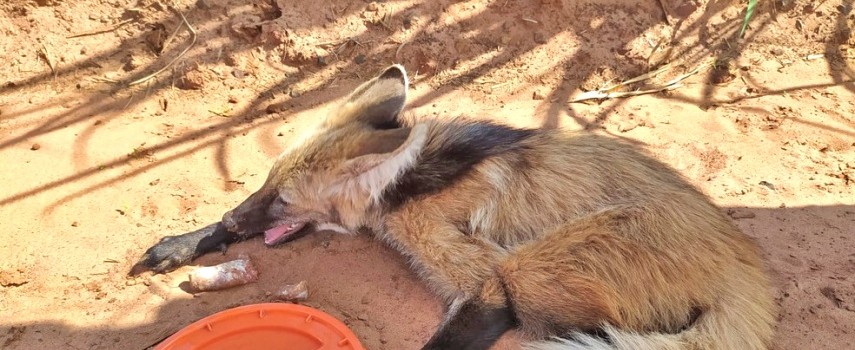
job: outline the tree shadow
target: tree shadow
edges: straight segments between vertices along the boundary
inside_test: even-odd
[[[688,55],[687,62],[696,62],[710,56],[716,57],[713,69],[709,70],[704,80],[705,84],[701,99],[690,101],[703,108],[723,104],[730,104],[744,100],[802,90],[817,89],[840,85],[855,93],[855,78],[837,46],[846,42],[852,31],[846,20],[852,8],[852,1],[839,7],[834,28],[824,42],[826,46],[824,55],[828,64],[827,71],[834,84],[805,84],[784,88],[765,86],[757,81],[749,70],[738,74],[755,90],[760,90],[750,96],[725,100],[716,100],[713,96],[718,86],[723,86],[736,77],[732,72],[738,68],[732,65],[741,58],[748,46],[756,42],[758,37],[779,21],[780,16],[798,17],[808,15],[816,10],[816,4],[793,1],[782,1],[760,2],[749,24],[745,38],[738,38],[745,14],[746,7],[736,16],[714,25],[712,31],[710,26],[705,26],[715,15],[724,11],[729,7],[726,1],[714,1],[709,4],[707,12],[686,31],[675,37],[675,42],[679,42],[697,31],[701,44],[680,50],[678,55]]]
[[[564,21],[561,14],[574,15],[581,9],[603,10],[596,2],[580,4],[560,3],[558,13],[538,2],[491,2],[462,21],[448,25],[433,24],[446,9],[463,4],[454,0],[406,4],[388,3],[389,16],[399,25],[413,16],[428,24],[413,29],[408,45],[379,45],[373,48],[363,47],[364,43],[385,43],[404,29],[373,26],[353,37],[337,38],[336,49],[326,51],[341,59],[327,66],[315,64],[313,56],[296,63],[283,58],[278,65],[299,64],[299,71],[280,79],[221,122],[136,149],[141,154],[158,154],[191,145],[189,149],[132,169],[121,175],[107,179],[65,196],[50,207],[56,207],[70,200],[206,148],[216,149],[216,169],[226,182],[232,178],[224,156],[229,146],[229,136],[266,126],[342,96],[347,91],[331,88],[343,74],[329,74],[331,70],[342,71],[351,87],[364,78],[358,73],[377,69],[391,62],[404,63],[413,74],[416,82],[440,77],[446,87],[437,89],[411,102],[414,107],[425,105],[458,87],[464,86],[503,68],[559,34],[586,32],[592,30],[584,22]],[[249,8],[230,12],[222,8],[193,6],[172,11],[165,8],[153,9],[158,1],[142,1],[151,18],[139,22],[128,37],[120,35],[121,45],[76,63],[55,68],[56,74],[46,73],[5,84],[3,93],[29,91],[53,79],[59,79],[54,84],[69,84],[83,75],[98,76],[106,71],[97,69],[122,52],[137,50],[156,23],[175,31],[183,22],[176,11],[181,11],[196,30],[198,44],[179,60],[176,66],[144,84],[129,87],[126,83],[143,78],[182,53],[190,37],[182,30],[161,55],[147,66],[134,70],[119,80],[99,84],[101,90],[82,101],[69,97],[59,97],[41,106],[25,108],[3,115],[4,120],[33,119],[17,126],[26,130],[16,135],[0,140],[0,149],[8,148],[42,135],[83,123],[89,123],[73,142],[74,153],[84,159],[92,140],[104,125],[124,117],[132,110],[172,89],[187,65],[216,66],[227,56],[239,56],[260,48],[278,52],[262,33],[247,41],[223,28],[233,23],[221,19],[218,15],[257,15],[262,21],[270,21],[283,11],[274,3],[258,2]],[[555,66],[564,66],[566,73],[561,79],[575,78],[550,96],[560,101],[603,62],[608,62],[610,54],[624,44],[619,40],[587,50],[596,35],[591,33],[574,55],[557,62]],[[124,156],[81,168],[78,173],[0,198],[0,205],[8,205],[33,195],[96,176],[102,169],[129,166],[129,160]],[[313,31],[335,22],[328,16],[306,16],[295,24],[289,23],[284,33]],[[353,16],[368,5],[349,1],[331,2],[332,12],[339,17]],[[453,69],[459,62],[474,63],[496,47],[502,47],[500,54],[470,68]],[[460,48],[446,47],[445,38],[463,32],[469,35]],[[633,38],[658,20],[653,15],[624,37]],[[618,62],[614,65],[619,71],[640,72],[640,64]],[[452,55],[439,55],[439,62],[425,62],[429,49],[444,50]],[[656,14],[657,9],[655,0],[632,6]],[[320,11],[311,5],[277,2],[298,10]],[[369,53],[375,60],[360,65],[350,58]],[[47,109],[68,107],[52,116],[33,118]],[[561,103],[551,107],[552,121],[544,124],[556,124]],[[310,83],[313,87],[300,91],[298,98],[290,92],[296,87]],[[516,35],[509,40],[505,36],[510,29]],[[618,22],[606,22],[605,26],[618,26]],[[258,25],[252,30],[263,31],[265,27]],[[612,4],[610,8],[620,9],[620,5]]]
[[[149,97],[173,87],[175,78],[150,80],[150,85],[128,87],[127,83],[144,77],[162,66],[166,59],[158,59],[149,66],[136,70],[120,81],[110,82],[103,93],[97,93],[67,110],[32,125],[23,125],[29,129],[22,134],[0,141],[0,149],[7,148],[38,136],[88,121],[92,123],[75,139],[74,153],[85,154],[89,142],[99,127],[124,116],[123,111],[145,102]],[[192,143],[197,139],[217,135],[222,137],[194,146],[188,151],[184,151],[121,176],[110,179],[63,198],[57,205],[78,195],[122,180],[207,147],[215,147],[218,155],[217,169],[226,180],[230,180],[230,174],[223,158],[229,135],[240,133],[253,128],[275,122],[313,106],[292,101],[277,101],[278,104],[288,103],[288,112],[283,115],[269,112],[270,108],[263,108],[265,103],[273,104],[271,95],[305,79],[307,72],[283,78],[270,88],[259,95],[233,116],[205,129],[198,129],[175,138],[135,150],[142,154],[151,154],[168,150]],[[216,24],[224,24],[214,20],[212,14],[215,10],[201,10],[194,6],[189,9],[182,9],[190,22],[196,29],[199,40],[225,39],[229,42],[221,46],[230,47],[232,54],[241,54],[265,45],[259,37],[247,42],[231,35],[222,35]],[[35,188],[15,194],[0,200],[0,205],[10,204],[28,196],[52,189],[93,176],[105,168],[127,165],[128,158],[117,159],[91,166],[63,179],[40,185]],[[114,50],[92,57],[69,67],[57,69],[57,78],[70,77],[83,67],[98,66],[97,61],[105,60],[144,39],[145,30],[135,36],[124,39],[122,44]],[[182,60],[200,65],[220,63],[221,55],[205,50],[195,50],[184,56]],[[54,76],[49,74],[42,75],[6,84],[2,92],[15,92],[41,84]],[[18,112],[4,113],[3,119],[8,120],[37,114],[45,108],[68,104],[71,99],[59,99],[45,106],[31,108]],[[340,96],[341,92],[333,96],[322,87],[303,92],[303,98],[330,101]],[[185,46],[176,39],[175,44],[159,57],[177,57]],[[165,17],[158,23],[173,23],[174,28],[183,22],[176,14],[160,10]],[[340,15],[346,15],[357,10],[358,6],[345,6]],[[323,23],[307,23],[306,31]],[[126,98],[109,98],[124,93]],[[254,125],[250,123],[259,119],[264,122]],[[351,4],[348,0],[337,2]],[[115,112],[108,115],[105,111]]]
[[[352,37],[336,37],[333,43],[314,43],[326,52],[317,57],[303,57],[297,61],[287,57],[266,57],[278,66],[297,67],[296,72],[280,78],[218,123],[134,150],[143,154],[166,153],[187,145],[191,148],[141,166],[133,166],[125,156],[83,168],[75,174],[0,198],[0,205],[8,205],[33,195],[96,176],[104,168],[131,166],[129,171],[73,192],[54,203],[48,211],[73,199],[207,148],[215,149],[216,170],[226,182],[233,180],[225,156],[229,148],[230,135],[243,134],[253,129],[270,127],[299,113],[336,100],[348,92],[337,83],[355,86],[372,71],[390,63],[403,63],[411,73],[415,84],[429,83],[433,89],[409,103],[416,108],[427,105],[456,89],[477,87],[479,81],[503,79],[512,68],[515,73],[533,55],[544,55],[538,49],[546,43],[579,44],[569,50],[570,54],[556,57],[554,52],[545,53],[552,61],[534,81],[550,74],[556,77],[549,84],[541,127],[558,127],[564,114],[589,129],[600,127],[624,101],[610,101],[594,118],[584,118],[565,103],[574,92],[584,87],[583,83],[603,70],[612,70],[618,78],[638,75],[651,68],[643,55],[627,56],[632,41],[641,40],[656,24],[661,24],[664,14],[657,0],[630,3],[587,1],[533,1],[495,1],[465,11],[468,2],[452,1],[424,2],[385,1],[378,11],[387,14],[381,23],[367,22],[365,30]],[[159,57],[147,66],[134,70],[117,82],[106,84],[103,89],[83,102],[60,98],[45,105],[3,114],[4,121],[33,116],[46,108],[75,104],[56,115],[32,121],[24,133],[0,141],[0,149],[8,148],[38,136],[80,123],[90,123],[73,143],[74,152],[83,158],[92,139],[106,123],[127,115],[121,111],[135,108],[172,89],[176,79],[181,79],[180,65],[218,66],[227,58],[262,52],[281,54],[292,41],[270,37],[305,34],[342,23],[343,19],[368,13],[367,4],[342,0],[328,3],[329,8],[283,1],[259,1],[231,10],[201,2],[180,10],[196,29],[199,44],[179,61],[178,71],[167,71],[158,78],[140,86],[128,87],[127,83],[141,78],[158,69],[186,47],[188,33],[179,34]],[[118,47],[71,65],[57,68],[57,79],[77,79],[83,73],[93,76],[101,72],[96,68],[120,52],[136,50],[156,23],[173,30],[183,22],[178,13],[164,8],[156,9],[157,1],[142,1],[151,18],[142,19]],[[700,19],[688,25],[679,22],[671,43],[684,42],[692,33],[701,32],[700,39],[672,56],[693,63],[733,41],[741,19],[733,18],[723,23],[720,31],[710,32],[705,23],[728,7],[725,1],[713,1],[701,12]],[[316,14],[288,18],[286,27],[255,25],[248,29],[255,36],[242,37],[230,29],[235,23],[222,17],[254,16],[268,25],[280,17],[302,12]],[[45,73],[5,85],[3,92],[25,91],[48,81],[55,75]],[[471,12],[461,20],[453,23],[438,23],[442,13],[451,9]],[[629,24],[618,16],[597,16],[645,13]],[[711,103],[713,84],[707,84],[702,105]],[[515,90],[544,84],[528,82],[508,89]],[[362,54],[374,59],[358,64],[353,58]],[[291,93],[297,86],[310,86],[296,94]],[[324,66],[315,62],[323,57],[328,60]],[[768,24],[770,17],[759,23],[760,28]],[[619,37],[602,37],[619,32]]]

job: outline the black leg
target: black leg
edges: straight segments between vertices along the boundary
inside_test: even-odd
[[[220,223],[215,223],[198,230],[180,235],[165,237],[146,251],[142,258],[131,268],[130,275],[136,275],[148,270],[158,273],[168,272],[177,268],[206,253],[217,250],[223,245],[227,245],[238,240],[238,235],[229,231]]]
[[[435,333],[422,350],[487,350],[508,330],[516,326],[516,321],[511,309],[507,306],[497,307],[489,307],[476,301],[468,301],[457,304],[452,304],[440,329]]]

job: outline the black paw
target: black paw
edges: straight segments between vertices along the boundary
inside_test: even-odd
[[[157,273],[163,273],[171,271],[188,263],[197,257],[214,250],[221,249],[225,246],[237,240],[237,235],[228,231],[219,223],[215,223],[198,230],[181,235],[164,237],[156,244],[147,250],[143,256],[132,268],[129,274],[133,276],[146,271],[151,271]]]
[[[162,238],[158,243],[148,249],[139,261],[132,268],[130,274],[137,275],[146,271],[151,271],[157,273],[163,273],[171,271],[189,262],[196,257],[196,248],[199,240],[189,235],[180,235],[178,236],[170,236]]]

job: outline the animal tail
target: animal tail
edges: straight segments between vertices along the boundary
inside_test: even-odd
[[[558,338],[526,344],[522,349],[529,350],[763,350],[768,349],[774,330],[775,318],[774,303],[767,291],[763,290],[763,282],[755,285],[742,284],[741,293],[725,295],[718,304],[704,311],[692,326],[677,334],[649,333],[644,334],[623,330],[607,325],[603,329],[607,337],[600,338],[580,333],[571,334],[569,338]]]

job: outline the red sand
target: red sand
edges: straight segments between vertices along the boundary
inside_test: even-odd
[[[260,282],[224,291],[192,295],[184,289],[190,266],[169,274],[127,280],[124,275],[145,249],[161,237],[197,229],[215,220],[261,184],[275,155],[346,92],[390,63],[401,62],[415,76],[410,108],[418,113],[493,118],[517,125],[593,129],[646,144],[662,160],[678,168],[733,216],[741,228],[760,242],[773,269],[782,310],[775,349],[843,349],[855,344],[855,95],[851,1],[762,2],[743,42],[735,39],[744,14],[741,3],[700,0],[462,1],[278,1],[280,9],[263,0],[179,0],[179,8],[199,34],[193,48],[154,80],[127,88],[126,84],[162,68],[191,43],[186,30],[164,43],[182,20],[159,1],[16,0],[0,3],[0,161],[0,254],[0,343],[4,349],[142,349],[202,317],[235,306],[272,300],[266,293],[306,279],[311,293],[307,303],[344,320],[369,349],[415,349],[428,338],[438,323],[443,309],[406,268],[399,257],[372,240],[323,233],[274,249],[265,248],[260,239],[234,245],[225,256],[211,253],[193,264],[214,265],[248,252],[260,271]],[[645,73],[653,63],[672,62],[674,68],[650,83],[664,83],[707,59],[716,60],[715,70],[705,69],[672,91],[590,104],[567,103],[575,94]],[[513,336],[498,348],[515,348]],[[106,30],[100,33],[67,39],[70,35]],[[666,22],[661,3],[672,13]]]

